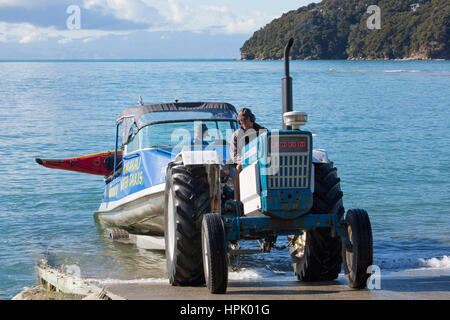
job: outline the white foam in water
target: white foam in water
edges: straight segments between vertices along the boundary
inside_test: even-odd
[[[395,259],[388,261],[375,261],[375,264],[379,266],[382,270],[396,270],[401,269],[405,270],[412,269],[447,270],[450,270],[450,256],[444,256],[427,259],[422,258],[400,259]],[[229,280],[242,281],[249,281],[256,280],[261,281],[265,279],[275,279],[273,278],[284,279],[287,277],[295,277],[294,273],[275,270],[267,265],[266,267],[256,268],[243,268],[238,271],[230,271],[228,277]],[[111,279],[86,279],[86,281],[100,285],[117,284],[165,284],[169,282],[168,279],[158,278],[135,279],[129,280]]]
[[[339,70],[332,68],[328,69],[329,72],[335,72],[360,73],[375,73],[379,72],[386,73],[416,73],[421,72],[423,71],[417,70],[401,70],[403,69],[395,70]]]
[[[228,277],[229,280],[261,280],[265,278],[272,278],[278,276],[284,276],[289,275],[293,276],[293,272],[283,272],[271,269],[266,267],[266,268],[251,269],[243,268],[238,271],[230,271]],[[87,282],[98,285],[128,284],[164,284],[169,283],[169,279],[155,278],[133,279],[129,280],[113,279],[108,278],[106,279],[85,279]]]
[[[242,268],[238,271],[233,271],[229,272],[228,279],[231,280],[258,280],[279,275],[285,275],[285,273],[281,273],[263,268],[253,269]],[[128,280],[112,279],[106,278],[108,279],[86,279],[86,281],[95,284],[101,285],[122,284],[155,284],[162,283],[160,284],[169,283],[168,279],[155,278],[137,279]]]
[[[294,276],[294,272],[287,272],[276,270],[268,266],[264,268],[251,269],[243,268],[237,271],[230,272],[228,278],[231,280],[262,280],[260,279],[279,277]]]
[[[405,72],[409,72],[406,70],[382,70],[382,72],[391,73]]]
[[[450,257],[448,256],[444,256],[441,258],[421,259],[419,259],[425,268],[444,269],[450,269]]]
[[[400,259],[395,259],[387,261],[374,261],[374,264],[378,266],[384,271],[409,270],[418,270],[434,272],[439,272],[439,274],[447,273],[450,269],[450,256],[443,256],[428,259],[422,258]],[[268,265],[260,268],[243,268],[237,271],[230,271],[227,278],[232,281],[261,281],[272,280],[281,281],[295,278],[294,272],[292,271],[287,272],[274,269]],[[106,278],[107,279],[84,279],[91,284],[103,286],[105,285],[124,284],[168,284],[169,280],[165,278],[147,278],[126,280]],[[340,276],[344,276],[341,270]]]
[[[242,268],[241,270],[237,271],[230,272],[228,276],[229,280],[254,280],[263,278],[264,276],[263,274],[265,270],[263,269],[250,269]]]
[[[387,261],[382,261],[373,263],[377,265],[382,269],[406,269],[423,268],[446,269],[450,269],[450,256],[443,256],[441,257],[437,257],[428,259],[422,258],[413,258],[409,259],[405,258],[401,259],[395,259]]]

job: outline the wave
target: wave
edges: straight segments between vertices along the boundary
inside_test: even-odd
[[[450,256],[441,256],[443,257],[425,258],[408,258],[394,259],[388,260],[374,261],[374,264],[385,270],[401,270],[422,268],[431,269],[450,269]]]
[[[441,256],[443,257],[425,258],[396,259],[380,261],[374,261],[374,265],[377,265],[381,270],[388,271],[396,271],[412,269],[443,270],[447,271],[450,270],[450,256]],[[247,280],[247,281],[279,278],[280,279],[288,277],[295,277],[295,276],[293,271],[281,271],[269,266],[258,268],[243,268],[238,271],[230,272],[229,277],[230,280]],[[343,270],[340,275],[343,276]]]
[[[444,77],[450,76],[450,72],[445,70],[405,70],[401,69],[395,70],[342,70],[331,68],[330,68],[326,70],[327,72],[346,73],[382,73],[395,74],[399,73],[412,74],[412,73],[424,75],[435,76],[446,76]]]
[[[229,273],[228,278],[231,280],[255,280],[267,278],[272,278],[278,276],[294,276],[293,270],[290,272],[282,271],[268,265],[264,267],[256,268],[243,268],[237,271],[233,271]]]
[[[374,261],[374,265],[378,266],[382,270],[389,270],[393,271],[413,269],[419,269],[450,270],[450,256],[444,256],[439,257],[427,258],[411,258],[395,259]],[[265,268],[244,268],[239,271],[229,273],[229,278],[235,280],[252,280],[261,279],[265,277],[284,276],[292,276],[294,275],[293,271],[286,272],[284,271],[280,271],[267,265]]]
[[[380,72],[392,73],[396,73],[411,72],[421,72],[418,70],[380,70]]]
[[[382,270],[395,271],[413,269],[417,269],[450,270],[450,256],[440,256],[442,257],[424,258],[411,258],[397,259],[374,261],[374,265],[377,265]],[[257,268],[243,268],[238,271],[229,272],[229,280],[257,280],[267,278],[294,276],[294,271],[282,271],[278,270],[274,267],[268,266]]]
[[[403,69],[397,70],[339,70],[332,68],[328,69],[328,71],[332,72],[351,73],[414,73],[427,72],[429,71],[415,70],[401,70]]]
[[[443,257],[425,258],[411,258],[374,261],[374,265],[377,265],[381,270],[390,271],[394,271],[414,269],[441,270],[450,270],[450,256],[441,256]],[[237,271],[230,271],[228,277],[229,280],[241,281],[251,281],[256,280],[261,281],[269,279],[273,280],[276,279],[281,280],[295,276],[293,271],[282,271],[268,265],[264,267],[254,268],[242,268]],[[168,279],[158,278],[150,278],[126,280],[114,279],[106,278],[108,279],[85,279],[87,282],[101,286],[105,285],[120,284],[165,284],[169,283]],[[342,271],[340,276],[343,276]]]
[[[229,280],[259,280],[267,278],[272,278],[276,276],[294,276],[294,272],[287,272],[276,270],[269,266],[258,268],[242,268],[237,271],[230,271],[228,276]],[[133,279],[127,280],[107,278],[104,279],[91,278],[83,280],[89,283],[102,286],[106,285],[123,284],[166,284],[170,281],[166,278],[151,278]]]

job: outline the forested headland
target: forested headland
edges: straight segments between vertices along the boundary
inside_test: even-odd
[[[292,36],[295,41],[291,53],[291,59],[450,59],[450,53],[449,34],[450,0],[325,0],[319,3],[314,3],[286,13],[281,16],[254,33],[252,37],[246,41],[241,49],[241,59],[253,60],[282,59],[284,46]],[[370,11],[368,7],[377,7],[379,11]]]

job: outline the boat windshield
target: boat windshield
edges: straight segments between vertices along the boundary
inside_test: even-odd
[[[210,145],[219,146],[224,146],[229,144],[234,131],[238,129],[238,125],[236,121],[224,120],[200,120],[196,121],[185,121],[153,124],[143,127],[129,142],[127,146],[127,154],[140,149],[161,147],[174,148],[181,148],[185,146],[206,146]]]

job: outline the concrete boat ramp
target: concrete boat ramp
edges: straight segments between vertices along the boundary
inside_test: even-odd
[[[450,300],[450,276],[444,277],[420,278],[404,276],[385,279],[381,289],[375,289],[353,290],[348,287],[344,278],[340,277],[335,281],[310,284],[301,283],[294,278],[289,280],[277,281],[265,280],[244,281],[230,280],[226,295],[211,295],[205,287],[174,287],[169,284],[156,283],[142,284],[113,284],[105,286],[105,290],[121,297],[134,300],[243,300],[247,301],[254,300],[441,300]]]
[[[141,281],[128,281],[106,282],[81,279],[72,272],[63,272],[49,266],[44,261],[36,266],[39,285],[33,289],[38,292],[42,290],[32,298],[27,298],[26,292],[22,292],[13,299],[20,300],[33,299],[37,300],[46,299],[103,300],[240,300],[244,301],[263,300],[450,300],[450,274],[437,271],[422,270],[382,273],[380,279],[372,284],[372,289],[355,290],[348,287],[344,276],[342,274],[336,281],[307,283],[297,281],[294,277],[283,276],[267,279],[245,280],[229,280],[227,294],[216,295],[210,294],[206,287],[172,287],[167,280],[150,279]]]
[[[44,259],[36,265],[38,285],[17,295],[12,299],[19,300],[115,300],[196,300],[200,301],[231,300],[249,301],[258,300],[450,300],[450,269],[415,269],[398,272],[386,272],[378,268],[378,275],[369,279],[369,289],[355,290],[348,287],[345,277],[342,273],[335,281],[306,283],[298,281],[295,276],[282,275],[273,277],[248,280],[235,273],[230,273],[227,294],[210,294],[206,287],[172,287],[167,279],[151,279],[106,281],[81,278],[76,266],[71,266],[60,269],[50,266]],[[124,234],[114,229],[108,229],[110,238],[116,241],[133,244],[140,248],[154,250],[164,250],[164,239],[160,237],[154,237]]]

